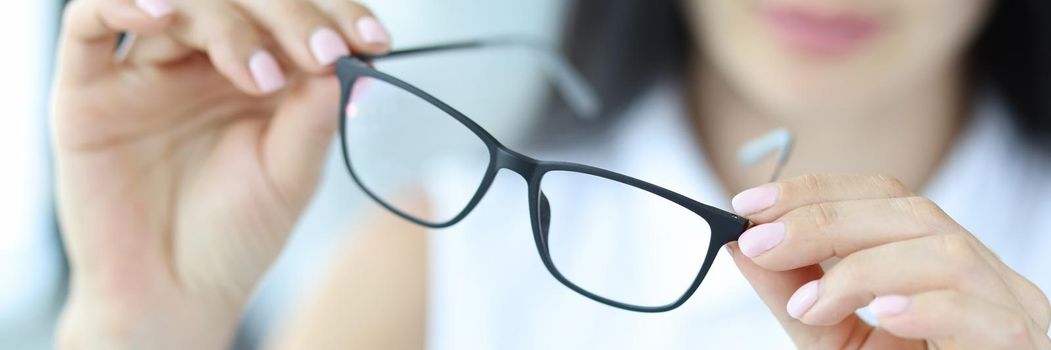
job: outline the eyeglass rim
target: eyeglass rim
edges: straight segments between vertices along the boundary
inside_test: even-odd
[[[393,206],[371,191],[362,181],[352,166],[347,147],[346,126],[346,108],[340,108],[339,123],[340,144],[344,163],[354,182],[371,199],[398,216],[421,226],[438,229],[452,226],[464,219],[477,205],[491,186],[499,170],[508,169],[521,175],[527,180],[532,230],[538,251],[545,266],[555,279],[572,290],[593,300],[610,306],[637,312],[665,312],[679,307],[694,294],[713,263],[719,248],[728,243],[737,240],[750,224],[747,219],[691,199],[674,191],[619,173],[583,164],[537,160],[507,148],[481,126],[459,111],[424,91],[395,77],[372,68],[367,61],[359,57],[347,56],[336,61],[336,70],[341,86],[341,106],[347,106],[355,82],[362,77],[377,79],[410,93],[436,107],[455,119],[480,138],[486,146],[490,156],[489,163],[479,186],[465,207],[449,221],[435,223],[420,219]],[[566,171],[601,177],[652,193],[694,212],[708,222],[711,232],[709,247],[700,270],[687,290],[676,301],[660,306],[644,306],[625,303],[603,297],[580,287],[562,275],[552,260],[543,231],[538,210],[541,196],[540,185],[544,175],[552,171]]]

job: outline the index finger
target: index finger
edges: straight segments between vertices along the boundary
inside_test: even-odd
[[[881,199],[914,196],[913,192],[900,181],[892,177],[880,175],[871,176],[863,175],[806,175],[798,177],[767,184],[746,190],[735,196],[731,202],[736,213],[756,223],[768,223],[797,208],[824,202],[864,199]]]
[[[58,77],[79,80],[89,79],[96,74],[103,72],[112,66],[114,51],[119,33],[123,32],[144,33],[158,32],[170,23],[174,10],[167,2],[160,0],[145,1],[117,0],[77,0],[71,2],[64,11],[61,37],[59,49],[59,68],[62,73]]]

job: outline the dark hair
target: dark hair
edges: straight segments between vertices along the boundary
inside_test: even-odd
[[[568,30],[563,41],[565,53],[595,87],[604,105],[604,115],[619,115],[661,74],[683,69],[692,44],[678,0],[578,0],[568,19]],[[996,0],[986,23],[973,42],[970,60],[973,75],[989,82],[1004,99],[1016,123],[1034,139],[1043,139],[1051,135],[1051,0]]]

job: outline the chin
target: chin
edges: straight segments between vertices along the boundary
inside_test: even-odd
[[[741,69],[736,72],[726,71],[720,74],[726,83],[747,103],[763,114],[773,117],[794,120],[811,120],[828,116],[854,115],[860,109],[870,108],[877,104],[880,96],[887,95],[882,87],[888,85],[879,79],[866,77],[867,74],[838,71],[824,67],[815,67],[810,69]]]
[[[796,119],[807,119],[820,118],[826,116],[857,114],[858,110],[874,104],[873,97],[879,94],[869,93],[854,83],[831,86],[817,84],[809,85],[803,84],[795,86],[778,86],[769,88],[767,93],[759,92],[752,93],[750,98],[754,105],[761,106],[768,114],[776,117]]]

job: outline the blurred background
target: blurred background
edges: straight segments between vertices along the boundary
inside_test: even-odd
[[[0,60],[0,103],[8,114],[0,120],[0,220],[0,349],[52,349],[52,331],[65,296],[67,272],[54,210],[48,136],[49,87],[63,0],[0,1],[0,41],[8,45]],[[437,96],[474,118],[497,137],[512,145],[519,140],[539,109],[508,109],[504,106],[540,106],[545,94],[538,59],[516,52],[492,53],[421,61],[403,60],[380,67],[426,90],[442,92]],[[367,202],[347,177],[335,147],[321,187],[285,251],[258,290],[247,313],[235,349],[256,349],[267,330],[283,318],[289,307],[315,283],[328,260],[351,232],[344,229]],[[391,32],[396,48],[487,36],[520,35],[554,43],[562,29],[563,0],[516,1],[512,0],[370,0],[361,2],[370,6]],[[471,67],[452,77],[450,67]],[[477,98],[476,91],[487,91],[484,99]]]

